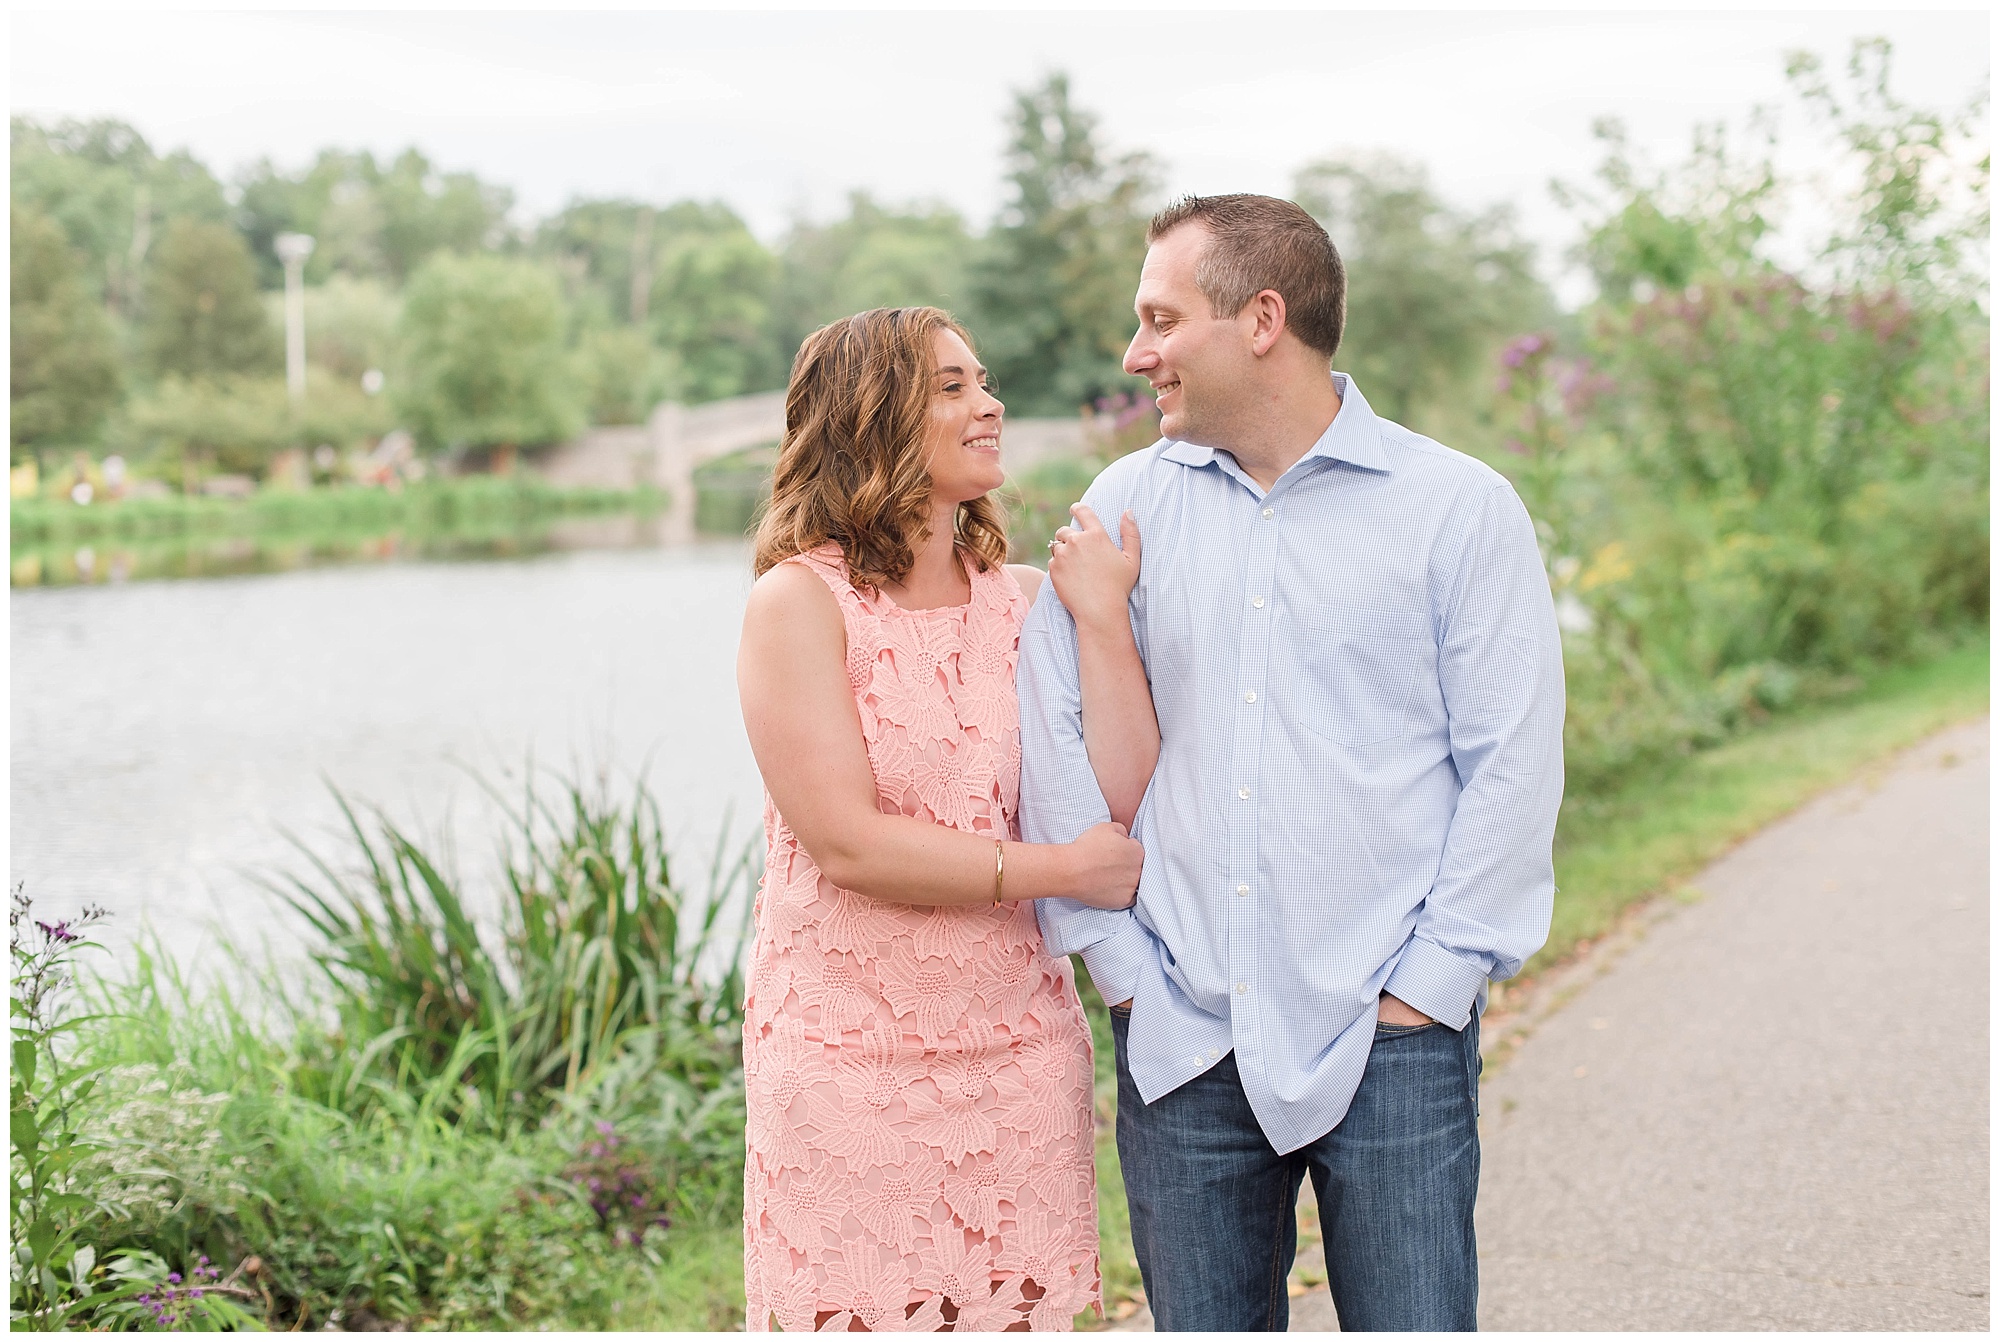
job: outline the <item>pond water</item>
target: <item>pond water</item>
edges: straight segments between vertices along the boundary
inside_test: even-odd
[[[736,540],[669,547],[556,553],[510,561],[385,563],[246,576],[11,590],[11,881],[25,883],[38,908],[66,913],[94,901],[115,914],[105,941],[119,951],[149,928],[179,963],[197,970],[216,964],[219,937],[279,958],[298,953],[297,921],[253,877],[303,865],[285,829],[321,853],[344,855],[329,781],[421,833],[448,840],[489,915],[499,814],[468,770],[492,780],[519,775],[531,752],[538,764],[630,781],[643,769],[660,803],[681,869],[696,887],[727,816],[739,840],[758,825],[762,791],[741,725],[733,679],[734,648],[750,580],[747,545]]]

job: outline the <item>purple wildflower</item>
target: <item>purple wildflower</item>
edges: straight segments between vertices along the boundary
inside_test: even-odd
[[[1530,333],[1514,337],[1503,350],[1500,361],[1509,369],[1518,369],[1531,358],[1543,352],[1547,347],[1547,340],[1539,334]]]

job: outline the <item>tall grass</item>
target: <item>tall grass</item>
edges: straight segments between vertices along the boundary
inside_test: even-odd
[[[622,805],[597,786],[559,779],[551,793],[530,768],[518,804],[493,793],[507,817],[501,932],[493,946],[474,923],[456,882],[412,837],[377,810],[365,817],[336,790],[352,846],[345,869],[301,845],[309,870],[266,883],[318,936],[310,956],[338,1020],[322,1058],[296,1078],[316,1099],[348,1109],[367,1091],[402,1095],[443,1081],[453,1089],[443,1103],[453,1119],[483,1108],[502,1124],[514,1107],[538,1117],[555,1095],[574,1095],[636,1047],[656,1052],[655,1066],[712,1084],[734,1064],[739,1048],[742,944],[748,928],[755,851],[746,847],[731,861],[718,838],[703,899],[691,900],[676,882],[657,805],[640,783]]]
[[[625,792],[530,771],[516,798],[501,799],[506,830],[495,892],[472,889],[432,850],[378,812],[339,798],[348,826],[336,852],[302,850],[301,868],[269,882],[305,920],[314,940],[304,966],[260,967],[238,950],[241,985],[193,987],[174,963],[143,946],[117,972],[84,983],[91,1021],[77,1032],[76,1058],[101,1078],[78,1122],[100,1149],[78,1177],[98,1264],[141,1257],[187,1272],[204,1257],[227,1268],[229,1291],[271,1327],[518,1326],[705,1328],[740,1326],[741,1290],[715,1269],[740,1213],[744,1103],[740,1061],[741,961],[759,849],[720,839],[697,889],[676,877],[657,806],[641,783]],[[469,912],[500,906],[497,928]]]

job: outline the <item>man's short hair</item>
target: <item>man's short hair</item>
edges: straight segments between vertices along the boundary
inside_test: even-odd
[[[1211,238],[1196,267],[1195,280],[1217,316],[1235,316],[1259,291],[1275,290],[1285,301],[1287,327],[1309,348],[1333,358],[1345,329],[1345,266],[1328,234],[1308,212],[1293,202],[1260,195],[1232,194],[1208,197],[1184,196],[1154,215],[1147,232],[1148,245],[1187,223],[1201,223]]]

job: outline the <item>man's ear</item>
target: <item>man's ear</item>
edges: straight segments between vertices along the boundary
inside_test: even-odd
[[[1244,316],[1251,319],[1251,347],[1254,354],[1260,357],[1270,352],[1286,329],[1287,319],[1285,301],[1282,295],[1273,289],[1265,289],[1253,296],[1245,307]]]

